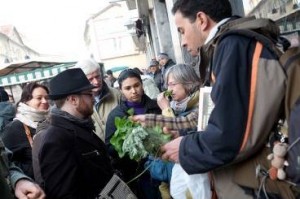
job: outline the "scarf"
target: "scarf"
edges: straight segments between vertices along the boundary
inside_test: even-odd
[[[70,121],[76,125],[87,129],[93,131],[95,130],[94,122],[93,121],[90,117],[86,119],[81,119],[74,116],[65,111],[63,111],[55,107],[56,108],[51,109],[51,115],[58,117],[62,117]]]
[[[34,108],[27,105],[27,104],[20,102],[17,108],[17,112],[15,117],[14,120],[18,120],[26,125],[35,129],[36,129],[38,122],[45,120],[47,113],[48,115],[48,110],[44,111],[39,111]]]
[[[171,108],[174,110],[175,114],[176,115],[177,115],[185,111],[187,107],[187,105],[191,97],[189,96],[179,102],[177,101],[171,101],[170,104]]]
[[[138,102],[131,102],[127,101],[125,102],[126,104],[129,108],[133,108],[134,110],[134,115],[145,114],[145,109],[143,104]]]

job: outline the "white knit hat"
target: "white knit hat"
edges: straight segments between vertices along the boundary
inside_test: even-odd
[[[94,59],[90,58],[86,59],[85,59],[78,61],[74,67],[75,68],[81,68],[85,74],[86,75],[90,74],[91,73],[97,71],[95,70],[100,70],[100,66]]]

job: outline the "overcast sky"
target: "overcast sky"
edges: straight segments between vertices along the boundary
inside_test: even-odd
[[[83,47],[83,30],[85,23],[85,21],[88,17],[97,12],[107,5],[106,0],[25,0],[6,0],[1,1],[0,12],[0,25],[4,25],[11,24],[15,26],[24,39],[24,43],[33,49],[41,53],[49,54],[73,56],[82,56],[84,50]]]
[[[88,17],[97,12],[107,5],[108,0],[2,0],[0,8],[0,25],[11,24],[15,26],[23,38],[25,44],[40,53],[73,56],[84,56],[83,39],[83,30],[85,23],[85,21]],[[246,5],[249,0],[242,0]]]

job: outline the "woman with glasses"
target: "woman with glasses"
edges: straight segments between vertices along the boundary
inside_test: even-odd
[[[168,90],[171,94],[170,99],[162,93],[158,96],[157,101],[163,113],[163,115],[172,117],[179,116],[184,116],[188,115],[191,111],[196,111],[198,107],[199,97],[200,80],[191,66],[182,64],[178,64],[173,66],[168,69],[165,76],[165,80]]]
[[[191,66],[182,64],[178,64],[173,66],[168,69],[165,76],[165,80],[167,87],[168,91],[172,94],[170,99],[162,93],[157,97],[158,104],[162,110],[164,116],[171,117],[186,116],[193,113],[198,111],[200,80]],[[195,198],[210,198],[210,190],[208,178],[206,174],[188,175],[182,168],[180,164],[176,163],[172,170],[170,186],[170,190],[171,194],[174,199]],[[197,130],[196,122],[191,120],[190,125],[191,128],[181,129],[181,134],[185,134],[192,130]]]
[[[34,177],[33,173],[32,160],[32,148],[33,136],[35,135],[38,122],[43,121],[48,113],[49,108],[48,97],[49,91],[47,87],[43,85],[34,82],[26,85],[23,89],[20,100],[17,104],[16,116],[5,128],[2,139],[5,145],[9,150],[13,152],[13,156],[12,160],[16,163],[18,167],[22,169],[24,173],[33,179]]]
[[[159,114],[162,112],[158,106],[156,101],[152,100],[146,95],[144,94],[143,85],[141,77],[139,73],[132,69],[127,69],[120,74],[118,78],[119,87],[121,91],[122,95],[122,100],[120,104],[114,109],[110,113],[106,124],[105,141],[109,152],[113,159],[113,164],[114,168],[120,172],[121,176],[126,183],[131,180],[138,175],[144,170],[144,162],[147,160],[142,160],[139,162],[132,160],[127,156],[120,158],[110,143],[110,140],[115,132],[116,131],[115,120],[116,117],[120,117],[129,116],[127,111],[133,107],[134,115],[139,114],[143,114],[150,113]],[[134,191],[138,198],[149,199],[160,198],[158,187],[159,183],[152,179],[148,171],[129,184],[130,188]]]

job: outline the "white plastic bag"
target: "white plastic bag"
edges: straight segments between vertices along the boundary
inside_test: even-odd
[[[198,174],[188,175],[179,164],[175,164],[172,170],[171,181],[170,183],[171,195],[174,199],[186,199],[186,194],[188,189],[189,190],[191,194],[193,199],[207,199],[211,198],[211,194],[210,181],[207,173],[202,174]]]

